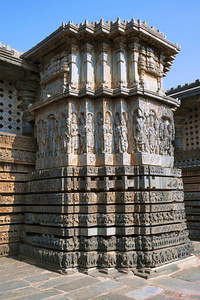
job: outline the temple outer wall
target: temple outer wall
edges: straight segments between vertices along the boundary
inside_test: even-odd
[[[21,53],[12,48],[8,45],[4,45],[0,42],[0,256],[17,255],[19,247],[22,241],[22,233],[24,228],[25,199],[27,191],[27,186],[28,174],[34,170],[37,146],[36,141],[33,137],[33,125],[26,120],[30,115],[28,108],[29,101],[33,102],[36,96],[37,88],[37,67],[20,58]]]
[[[184,187],[184,200],[186,208],[187,227],[189,231],[189,235],[192,240],[200,240],[200,124],[199,120],[200,114],[200,107],[199,103],[200,97],[200,83],[198,79],[195,82],[174,88],[171,89],[166,93],[172,97],[181,99],[181,106],[175,113],[175,126],[176,130],[175,145],[175,166],[182,169],[182,175]]]

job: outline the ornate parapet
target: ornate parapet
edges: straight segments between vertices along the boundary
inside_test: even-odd
[[[147,95],[178,106],[179,102],[172,98],[167,98],[164,94],[162,81],[163,77],[168,72],[173,61],[180,48],[176,45],[168,41],[160,31],[156,31],[154,27],[150,28],[146,22],[142,23],[141,20],[135,21],[133,18],[130,22],[118,20],[115,22],[105,22],[101,19],[100,23],[94,22],[90,24],[87,22],[75,25],[71,22],[62,26],[43,41],[22,55],[22,58],[26,59],[32,62],[40,62],[41,94],[39,101],[31,106],[30,111],[38,110],[41,107],[67,96],[77,97],[77,98],[89,95],[97,98],[104,96],[125,97],[138,94]]]
[[[63,25],[57,31],[23,55],[25,59],[39,64],[41,93],[36,102],[28,106],[34,120],[38,148],[36,160],[36,171],[30,175],[27,187],[25,222],[23,239],[25,244],[20,247],[20,255],[54,268],[66,271],[72,268],[90,269],[96,267],[106,269],[112,268],[143,269],[157,267],[189,256],[192,250],[192,246],[188,238],[183,200],[183,188],[180,170],[173,168],[174,160],[173,144],[175,133],[173,113],[180,106],[180,101],[165,95],[162,84],[162,80],[179,50],[177,46],[167,41],[162,34],[141,21],[122,22],[119,18],[116,22],[87,23],[75,25],[71,22]]]

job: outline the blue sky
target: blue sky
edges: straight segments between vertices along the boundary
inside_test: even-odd
[[[4,44],[8,44],[19,51],[25,52],[54,31],[64,22],[71,20],[75,23],[80,23],[87,19],[90,21],[99,21],[102,17],[105,21],[110,20],[116,20],[118,16],[123,20],[140,19],[148,22],[149,26],[154,26],[163,32],[171,42],[178,43],[181,47],[181,51],[164,81],[164,88],[166,89],[194,81],[200,77],[200,4],[200,0],[120,0],[100,0],[96,1],[88,0],[27,0],[0,0],[1,17],[0,18],[0,40]]]

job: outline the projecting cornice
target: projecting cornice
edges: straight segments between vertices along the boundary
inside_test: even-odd
[[[145,42],[159,50],[163,52],[165,56],[165,67],[164,69],[165,73],[168,72],[175,58],[176,54],[179,54],[180,48],[177,44],[174,44],[167,40],[163,33],[153,27],[148,26],[147,22],[141,22],[141,20],[136,21],[133,18],[130,22],[126,20],[122,22],[119,17],[116,22],[112,21],[105,22],[102,18],[99,22],[95,22],[89,23],[86,19],[85,23],[75,24],[71,21],[67,23],[63,23],[59,28],[46,38],[21,56],[21,57],[33,62],[41,62],[42,56],[48,53],[64,43],[67,39],[71,37],[79,39],[89,37],[92,39],[96,39],[97,37],[113,39],[119,36],[123,36],[128,39],[126,43],[130,42],[131,38],[135,37]]]
[[[20,52],[12,48],[8,45],[3,45],[1,41],[0,44],[0,63],[2,62],[8,64],[14,65],[14,66],[18,67],[31,71],[37,72],[39,71],[37,66],[34,64],[21,57],[21,56],[23,53],[24,52]]]
[[[165,93],[171,97],[177,97],[181,99],[188,98],[188,97],[200,95],[200,81],[198,78],[196,81],[188,84],[187,82],[185,85],[178,85],[177,87],[173,88],[172,88]]]

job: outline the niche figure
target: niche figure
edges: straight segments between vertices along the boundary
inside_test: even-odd
[[[163,155],[172,155],[173,153],[173,147],[172,143],[174,139],[175,134],[174,125],[170,119],[166,118],[162,118],[161,121],[159,130],[160,146],[160,153]]]
[[[104,132],[104,151],[102,152],[110,154],[112,153],[112,132],[113,134],[111,123],[111,116],[110,112],[107,111],[105,114],[105,122],[103,130]]]
[[[86,130],[87,140],[87,153],[93,153],[94,151],[94,132],[93,119],[93,115],[92,113],[88,113],[87,118]]]
[[[47,148],[48,150],[47,149],[47,154],[49,157],[53,157],[55,154],[55,131],[54,133],[55,127],[55,119],[53,115],[52,115],[48,117],[48,122],[47,120],[48,128],[48,136],[47,140],[48,144]]]
[[[158,138],[158,133],[159,127],[155,112],[152,110],[151,109],[148,119],[148,123],[149,125],[148,132],[149,150],[151,154],[155,153],[159,153]]]
[[[77,154],[77,153],[79,146],[79,131],[77,119],[77,116],[75,112],[73,112],[71,116],[70,132],[71,134],[71,153],[73,154]]]
[[[38,121],[37,128],[37,139],[38,147],[39,149],[38,148],[37,158],[45,158],[46,146],[46,122],[42,121],[44,120],[39,120],[41,121]]]
[[[126,120],[126,116],[125,112],[122,113],[121,122],[120,120],[120,116],[118,112],[115,115],[115,126],[114,130],[115,148],[115,153],[123,153],[127,151],[127,133]]]
[[[134,140],[135,144],[134,147],[136,152],[148,152],[147,134],[146,123],[146,113],[144,112],[139,108],[135,110],[133,118],[133,126]]]
[[[97,144],[98,154],[102,153],[103,151],[104,138],[103,133],[103,114],[100,112],[98,112],[97,117],[97,136],[98,136],[97,140]]]

